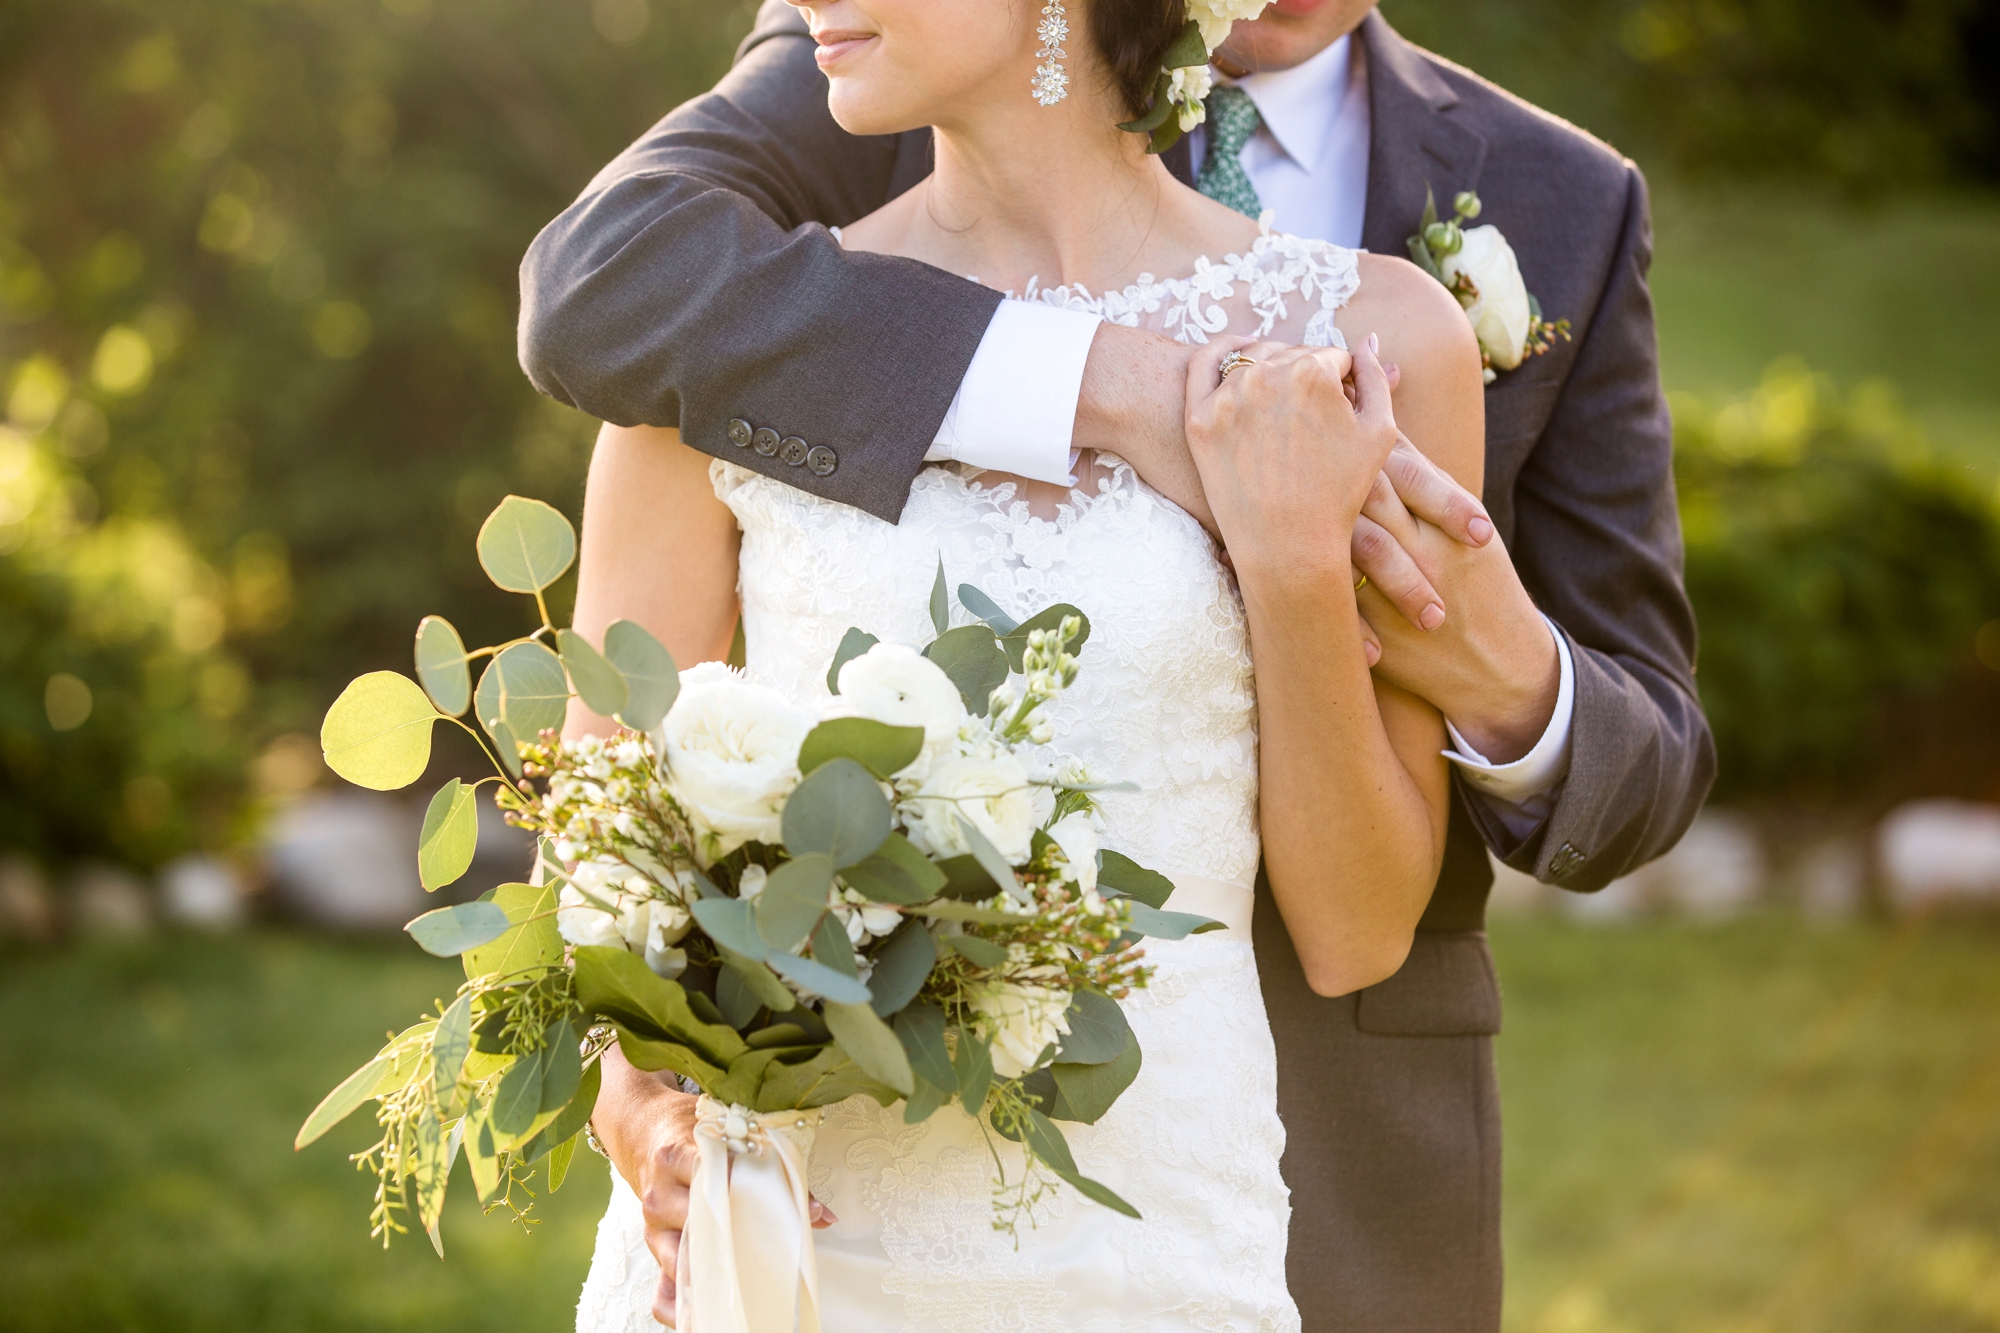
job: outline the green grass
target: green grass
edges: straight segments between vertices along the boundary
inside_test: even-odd
[[[1748,185],[1712,194],[1662,185],[1655,197],[1656,255],[1654,274],[1664,377],[1670,390],[1734,394],[1753,388],[1770,362],[1794,356],[1849,387],[1875,377],[1893,384],[1940,449],[1967,464],[1986,486],[2000,479],[2000,376],[1993,372],[2000,341],[1992,313],[2000,304],[2000,196],[1898,197],[1862,205],[1811,195],[1772,194]]]
[[[1549,921],[1503,921],[1494,932],[1509,1004],[1500,1057],[1508,1123],[1509,1333],[1991,1333],[2000,1315],[2000,931],[1958,925],[1902,934],[1860,926],[1821,931],[1775,918],[1713,928],[1668,925],[1598,930]],[[451,987],[453,970],[397,948],[261,936],[0,958],[0,1139],[13,1149],[0,1186],[0,1331],[70,1331],[559,1330],[567,1327],[608,1183],[600,1161],[586,1156],[532,1238],[458,1200],[445,1223],[450,1262],[440,1265],[420,1236],[385,1255],[364,1234],[369,1189],[344,1158],[368,1140],[364,1121],[295,1156],[289,1140],[320,1094],[372,1052],[375,1038]]]

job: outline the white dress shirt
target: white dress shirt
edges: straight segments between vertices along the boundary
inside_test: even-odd
[[[1359,249],[1364,228],[1372,128],[1364,47],[1350,35],[1292,69],[1253,74],[1237,82],[1261,112],[1262,125],[1241,151],[1241,161],[1276,229]],[[959,462],[1062,485],[1072,481],[1074,422],[1088,355],[1098,321],[1094,315],[1008,300],[997,309],[926,460]],[[1505,765],[1488,762],[1447,722],[1453,748],[1445,752],[1492,814],[1516,837],[1525,837],[1546,819],[1568,770],[1574,707],[1574,668],[1566,638],[1550,623],[1560,658],[1560,685],[1554,716],[1539,743],[1522,759]],[[1197,128],[1189,143],[1197,177],[1207,146],[1205,130]]]

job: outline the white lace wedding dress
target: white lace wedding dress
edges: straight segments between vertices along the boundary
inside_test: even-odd
[[[815,1238],[825,1333],[1284,1333],[1300,1326],[1284,1277],[1289,1198],[1278,1169],[1285,1135],[1277,1117],[1274,1052],[1247,930],[1147,945],[1157,976],[1125,1006],[1145,1054],[1139,1079],[1097,1126],[1063,1126],[1081,1169],[1137,1206],[1144,1220],[1130,1220],[1062,1188],[1014,1238],[993,1229],[994,1158],[976,1124],[954,1105],[917,1126],[861,1097],[828,1109],[808,1166],[809,1186],[840,1220]],[[929,595],[940,556],[951,587],[971,582],[1017,618],[1062,601],[1081,607],[1093,623],[1080,678],[1056,715],[1059,744],[1098,774],[1143,788],[1102,798],[1105,844],[1176,880],[1231,898],[1246,923],[1259,853],[1255,703],[1244,616],[1234,583],[1199,524],[1105,454],[1051,520],[1034,516],[1016,488],[950,465],[923,471],[896,526],[719,460],[712,478],[743,529],[740,584],[751,674],[793,693],[823,692],[827,666],[850,625],[911,646],[930,640]],[[1354,252],[1267,232],[1248,253],[1099,298],[1074,289],[1031,290],[1027,296],[1198,342],[1225,331],[1337,346],[1333,314],[1359,286]],[[579,1309],[578,1333],[653,1333],[649,1306],[659,1273],[644,1244],[638,1201],[617,1177]],[[1019,1175],[1019,1152],[1001,1152],[1012,1179]]]

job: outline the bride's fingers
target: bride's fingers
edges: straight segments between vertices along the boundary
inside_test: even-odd
[[[655,1294],[652,1311],[655,1321],[669,1328],[677,1328],[678,1306],[678,1289],[674,1279],[663,1273]]]
[[[812,1226],[815,1230],[826,1229],[836,1224],[839,1219],[829,1207],[815,1198],[810,1200],[809,1213]]]
[[[1253,341],[1249,337],[1234,336],[1215,339],[1198,349],[1190,360],[1185,389],[1185,409],[1191,415],[1200,403],[1214,393],[1222,381],[1220,367],[1223,360],[1231,354],[1249,347]]]

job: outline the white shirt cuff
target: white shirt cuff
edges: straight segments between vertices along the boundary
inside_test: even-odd
[[[994,314],[925,461],[952,461],[1060,485],[1072,484],[1074,426],[1088,355],[1100,321],[1097,316],[1038,303],[1004,300]]]
[[[1541,740],[1524,756],[1513,763],[1494,765],[1478,752],[1447,719],[1447,727],[1453,748],[1443,752],[1445,757],[1457,766],[1476,793],[1496,801],[1518,806],[1550,793],[1567,775],[1570,760],[1575,688],[1574,668],[1568,643],[1556,626],[1544,616],[1557,645],[1560,664],[1559,691],[1553,714]]]

